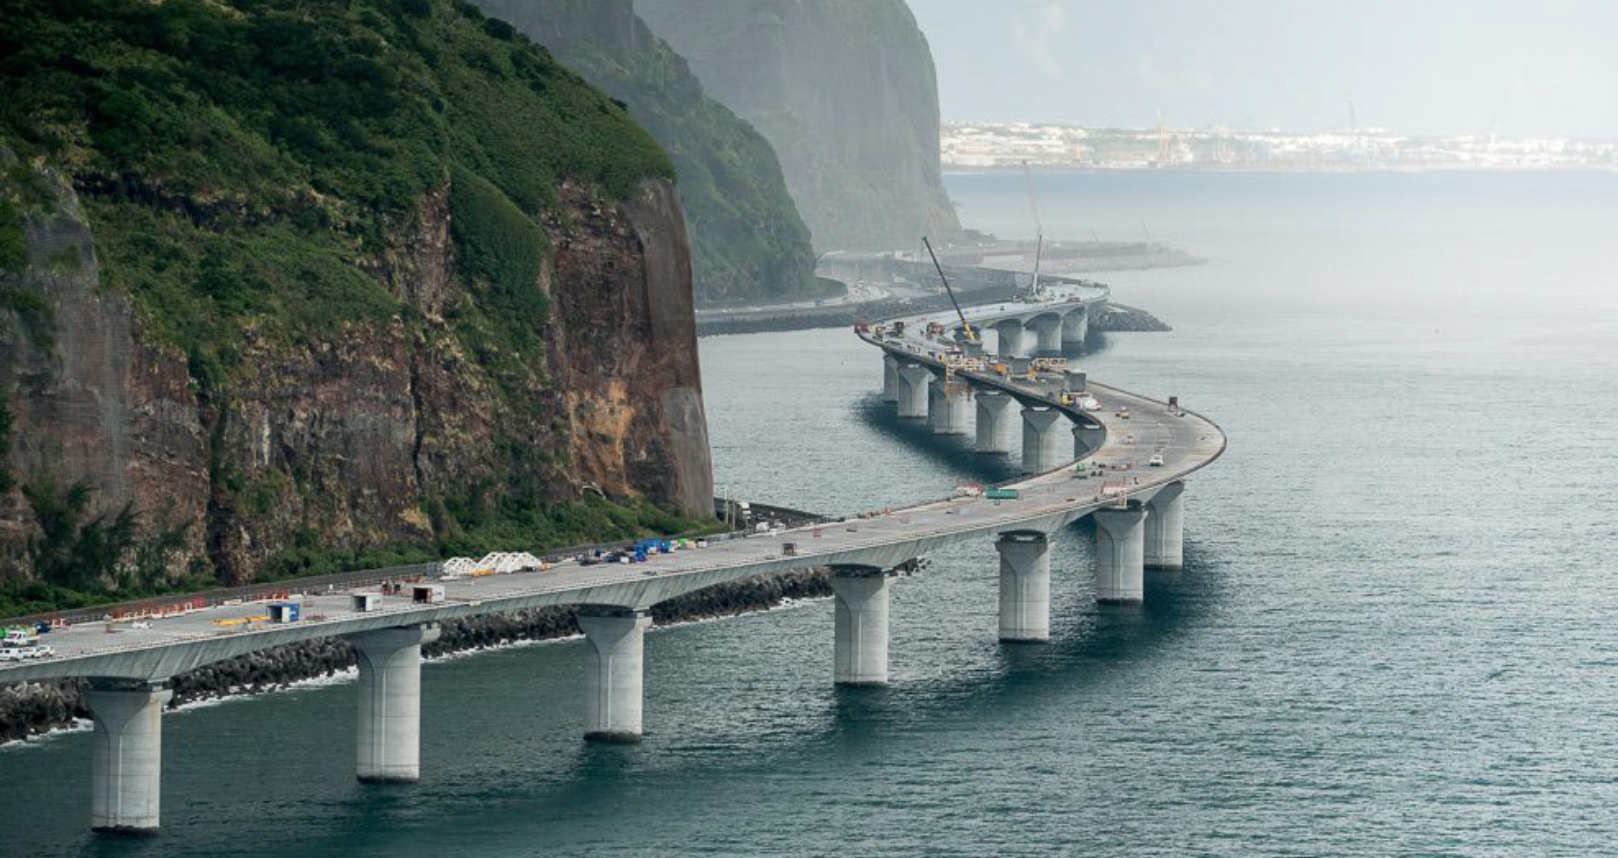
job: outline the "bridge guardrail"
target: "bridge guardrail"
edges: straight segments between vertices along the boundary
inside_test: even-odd
[[[135,600],[25,615],[0,619],[0,626],[45,623],[75,624],[156,616],[169,612],[214,607],[235,601],[252,602],[286,597],[293,593],[308,593],[355,588],[420,578],[435,579],[441,577],[442,561],[420,563],[344,572],[152,597]],[[830,521],[826,516],[782,506],[752,503],[755,514],[784,521],[819,522]],[[561,547],[539,553],[544,558],[568,557],[591,551],[620,549],[635,540],[616,540],[607,542]],[[707,536],[718,541],[743,535],[746,531],[737,530]]]

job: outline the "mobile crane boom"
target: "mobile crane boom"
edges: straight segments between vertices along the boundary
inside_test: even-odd
[[[966,319],[956,299],[928,238],[924,235],[922,239],[926,247],[955,310],[962,323],[968,342],[978,342],[977,334]]]

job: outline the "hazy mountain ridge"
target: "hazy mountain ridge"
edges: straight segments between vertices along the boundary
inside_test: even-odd
[[[700,302],[801,297],[815,288],[810,237],[787,190],[773,149],[757,131],[722,105],[707,96],[683,59],[652,33],[635,14],[630,0],[475,0],[485,11],[514,25],[592,83],[626,104],[631,116],[654,136],[673,159],[692,244],[695,288]]]
[[[939,174],[939,112],[935,69],[927,43],[903,0],[636,0],[635,8],[654,30],[688,60],[709,94],[752,123],[774,146],[793,196],[813,234],[816,250],[910,248],[923,233],[948,237],[960,232],[958,217],[945,195]]]

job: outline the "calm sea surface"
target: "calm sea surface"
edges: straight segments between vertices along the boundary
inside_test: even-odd
[[[941,553],[894,592],[891,688],[834,691],[830,603],[657,631],[647,638],[647,741],[631,748],[581,743],[583,644],[569,641],[440,661],[424,668],[423,783],[398,789],[353,784],[354,692],[346,682],[195,709],[165,719],[164,833],[148,841],[104,841],[87,835],[89,735],[81,731],[0,750],[0,855],[600,856],[657,855],[1409,855],[1588,856],[1618,852],[1618,175],[1227,176],[1063,173],[1038,177],[1047,234],[1169,240],[1210,259],[1198,268],[1106,275],[1119,300],[1157,311],[1176,332],[1116,336],[1086,366],[1097,378],[1146,393],[1177,394],[1228,430],[1231,452],[1190,486],[1185,572],[1150,576],[1143,609],[1098,608],[1091,600],[1092,535],[1082,524],[1056,538],[1053,559],[1053,640],[1045,647],[996,643],[996,558],[988,540]],[[938,496],[964,476],[998,476],[1004,465],[899,429],[873,401],[880,362],[843,331],[704,339],[708,415],[719,479],[741,496],[839,513]],[[967,224],[1011,236],[1034,232],[1019,174],[961,174],[947,179]]]

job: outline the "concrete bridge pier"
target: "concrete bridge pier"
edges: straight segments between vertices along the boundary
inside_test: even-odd
[[[1079,459],[1101,448],[1105,440],[1105,430],[1100,425],[1076,425],[1072,431],[1074,444],[1074,458]]]
[[[1008,642],[1038,642],[1050,640],[1050,567],[1047,535],[1037,532],[1006,532],[995,541],[1000,560],[999,639]]]
[[[883,388],[882,397],[885,402],[897,403],[900,395],[899,362],[893,355],[884,353],[883,361]]]
[[[420,693],[421,647],[438,639],[440,631],[436,623],[405,627],[381,629],[349,635],[346,639],[356,649],[358,668],[357,779],[369,783],[407,783],[419,780]]]
[[[929,420],[933,433],[943,435],[963,435],[967,433],[966,423],[972,407],[971,389],[963,385],[953,392],[945,382],[936,381],[931,384],[929,397],[930,409]]]
[[[151,833],[159,827],[161,782],[161,725],[163,708],[173,693],[162,684],[96,681],[84,696],[94,724],[92,759],[91,824],[94,831],[118,833]]]
[[[1063,460],[1060,435],[1057,430],[1058,421],[1064,419],[1060,412],[1046,407],[1025,407],[1023,411],[1022,466],[1023,473],[1036,474],[1052,470]]]
[[[979,453],[998,454],[1010,454],[1011,445],[1007,438],[1010,423],[1006,418],[1007,412],[1013,401],[1007,394],[997,391],[983,391],[976,394],[976,429],[975,448]]]
[[[1002,358],[1016,357],[1023,355],[1024,324],[1019,320],[1012,319],[996,323],[993,327],[997,335],[997,345],[996,354]]]
[[[1176,481],[1166,485],[1146,503],[1147,513],[1144,535],[1144,564],[1146,568],[1168,570],[1180,570],[1183,566],[1183,551],[1184,481]]]
[[[1036,335],[1036,345],[1034,353],[1038,355],[1056,355],[1061,353],[1063,340],[1062,334],[1063,323],[1061,318],[1053,315],[1045,315],[1036,318],[1029,323]]]
[[[1068,352],[1075,352],[1083,350],[1087,340],[1088,326],[1089,320],[1087,307],[1067,314],[1062,319],[1061,333],[1062,349]]]
[[[1093,513],[1097,534],[1095,593],[1097,602],[1105,604],[1122,604],[1141,603],[1144,591],[1144,533],[1147,511],[1142,505],[1132,503],[1126,508],[1104,508]]]
[[[933,377],[931,371],[918,364],[901,365],[897,373],[899,377],[897,414],[901,419],[925,419],[928,415],[928,404],[929,386]]]
[[[834,592],[834,682],[838,685],[887,685],[888,679],[889,603],[891,580],[886,570],[867,566],[837,565],[832,567],[832,584]]]
[[[579,626],[586,636],[595,662],[587,676],[586,699],[587,723],[586,740],[628,743],[640,741],[643,730],[643,654],[644,631],[653,623],[648,612],[620,609],[582,609],[577,616]]]

